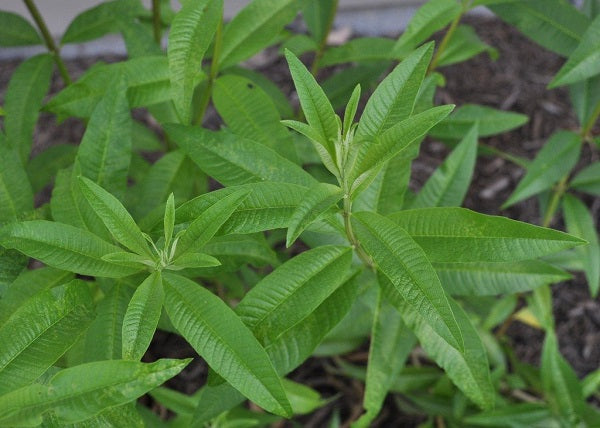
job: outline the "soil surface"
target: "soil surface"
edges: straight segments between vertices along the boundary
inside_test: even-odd
[[[485,42],[497,48],[500,55],[497,62],[482,54],[465,63],[440,69],[448,84],[438,91],[438,103],[475,103],[526,114],[531,120],[524,126],[511,132],[485,139],[485,143],[509,153],[532,159],[550,135],[558,129],[576,129],[577,125],[566,91],[562,89],[547,91],[546,86],[563,63],[561,58],[539,47],[508,26],[494,19],[468,18],[468,22]],[[585,281],[581,275],[576,275],[573,280],[553,285],[554,312],[561,351],[580,377],[600,367],[600,299],[591,299]],[[498,157],[480,157],[465,206],[483,213],[503,215],[536,224],[541,222],[535,200],[527,200],[503,212],[499,209],[523,175],[523,169]],[[324,426],[335,410],[345,423],[361,413],[362,383],[335,374],[335,360],[320,358],[311,358],[293,373],[293,378],[317,389],[326,397],[337,396],[331,403],[309,416],[297,420],[302,426],[313,427]],[[69,119],[58,125],[53,116],[42,113],[35,137],[34,156],[50,145],[60,143],[79,143],[85,125],[77,119]],[[519,360],[538,365],[544,335],[539,331],[515,321],[507,330],[508,339],[514,346]],[[440,142],[429,140],[423,144],[419,158],[414,162],[412,187],[417,190],[447,155],[448,148]],[[182,358],[196,355],[184,340],[174,335],[158,332],[146,357],[148,361],[163,357]],[[170,386],[186,393],[193,393],[205,382],[208,367],[198,357],[179,376],[169,382]],[[267,54],[254,60],[252,65],[281,86],[286,92],[291,93],[290,77],[285,63],[274,55]],[[415,426],[424,419],[400,412],[398,400],[388,396],[384,410],[373,426]],[[2,98],[10,76],[20,61],[6,61],[0,64],[0,98]],[[98,58],[69,61],[68,67],[74,80],[95,62]],[[360,364],[366,361],[366,345],[343,358]],[[584,198],[593,211],[594,218],[599,219],[600,199]],[[167,416],[167,411],[147,396],[142,399],[160,415]],[[49,200],[50,188],[37,195],[38,206]],[[51,93],[57,92],[63,87],[59,77],[54,75]],[[582,157],[582,164],[587,164],[594,155],[586,148]],[[135,111],[135,117],[153,125],[143,111]],[[217,117],[208,115],[209,126],[215,127]],[[562,229],[562,219],[556,218],[552,226]],[[123,60],[117,57],[102,57],[105,62]]]

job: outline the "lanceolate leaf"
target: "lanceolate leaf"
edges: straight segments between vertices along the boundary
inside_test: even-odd
[[[194,79],[201,66],[203,57],[212,40],[223,14],[223,0],[198,0],[184,3],[183,8],[178,12],[173,21],[169,37],[168,55],[173,97],[177,110],[184,124],[189,124],[191,120],[191,103],[194,87]]]
[[[576,249],[583,261],[585,275],[589,286],[592,297],[596,296],[600,288],[600,244],[598,240],[598,232],[593,218],[585,205],[578,199],[570,195],[566,195],[564,199],[563,205],[565,220],[568,232],[575,236],[588,240],[588,245]]]
[[[320,183],[308,189],[302,201],[295,210],[291,216],[286,241],[286,246],[289,247],[307,227],[328,209],[340,200],[343,196],[343,191],[337,186],[325,183]]]
[[[586,124],[591,118],[594,113],[596,106],[600,104],[600,75],[599,75],[568,86],[572,105],[580,124]]]
[[[165,307],[170,318],[176,328],[215,371],[243,394],[260,406],[271,412],[285,416],[291,415],[291,409],[280,380],[265,351],[250,331],[224,302],[197,283],[178,275],[164,274],[164,282],[166,296]]]
[[[336,13],[337,5],[337,1],[333,0],[323,0],[315,1],[313,0],[306,3],[302,10],[302,16],[307,26],[312,37],[317,44],[322,43],[326,38],[329,24],[333,19]]]
[[[346,41],[343,45],[332,47],[326,50],[318,64],[322,67],[326,67],[341,63],[356,62],[365,62],[377,60],[386,60],[394,58],[393,51],[394,41],[385,37],[359,37]]]
[[[443,286],[448,294],[455,295],[494,295],[508,293],[518,293],[532,290],[540,286],[566,280],[572,277],[568,273],[547,263],[535,260],[529,260],[520,262],[435,263],[434,267]]]
[[[15,46],[37,45],[43,43],[42,39],[35,28],[25,19],[18,14],[6,11],[0,11],[0,46],[10,47]]]
[[[128,306],[122,325],[122,339],[123,349],[122,354],[124,359],[140,360],[149,346],[157,326],[159,320],[164,299],[164,294],[161,275],[159,272],[154,272],[137,288]]]
[[[393,286],[391,292],[396,293],[422,317],[427,320],[432,329],[451,346],[462,351],[464,346],[461,330],[455,318],[439,280],[425,253],[407,233],[390,220],[375,213],[362,212],[353,215],[352,222],[356,236],[360,244],[373,260],[379,272],[387,278]]]
[[[112,245],[85,230],[64,224],[42,220],[30,221],[10,224],[0,230],[0,244],[7,248],[14,248],[53,267],[91,276],[118,277],[129,275],[136,272],[136,269],[115,265],[101,259],[103,255],[119,251],[119,248]]]
[[[552,136],[538,153],[534,161],[528,166],[526,174],[520,182],[515,190],[504,204],[504,208],[512,205],[518,202],[550,188],[572,169],[579,158],[581,147],[581,137],[576,133],[565,131],[560,131]]]
[[[5,114],[4,127],[9,144],[16,149],[23,164],[27,162],[32,147],[33,133],[42,101],[48,90],[53,69],[53,60],[51,54],[43,54],[31,58],[22,63],[13,74],[6,91],[4,103]]]
[[[248,195],[248,191],[238,191],[220,200],[206,209],[206,210],[199,214],[199,217],[193,221],[179,238],[176,249],[176,253],[175,264],[177,264],[177,257],[189,252],[200,250],[216,233],[222,225]]]
[[[83,281],[75,280],[61,287],[43,291],[30,299],[13,314],[0,328],[0,339],[4,345],[0,353],[0,396],[30,383],[37,379],[71,347],[93,319],[92,297]]]
[[[351,261],[351,253],[349,248],[345,247],[322,246],[302,253],[280,266],[251,289],[236,308],[237,313],[245,324],[249,327],[257,338],[266,346],[273,341],[283,332],[291,328],[310,314],[330,295],[343,283]]]
[[[285,52],[286,57],[303,112],[309,125],[316,133],[319,137],[317,143],[324,147],[332,159],[335,159],[335,155],[334,142],[338,139],[339,127],[338,120],[331,104],[323,91],[314,78],[298,58],[297,58],[289,51]]]
[[[81,167],[81,173],[109,192],[120,196],[124,194],[131,155],[131,135],[132,121],[130,115],[128,102],[126,96],[126,84],[122,75],[116,82],[112,82],[108,90],[93,112],[78,150],[77,161]]]
[[[37,383],[15,390],[0,397],[0,424],[33,426],[41,424],[43,415],[53,415],[60,424],[76,423],[94,416],[103,410],[130,402],[176,375],[191,361],[162,359],[154,363],[148,364],[131,361],[100,361],[80,365],[59,371],[46,385]]]
[[[291,183],[309,187],[316,181],[305,171],[297,165],[282,157],[272,150],[257,142],[222,132],[212,132],[196,127],[186,127],[178,125],[165,125],[165,131],[202,170],[226,186],[243,184],[262,181],[273,181]]]
[[[0,225],[10,221],[14,221],[27,212],[33,210],[33,193],[21,160],[16,149],[8,146],[6,140],[0,131]]]
[[[219,64],[220,68],[230,67],[250,57],[275,41],[276,37],[284,27],[295,18],[299,6],[297,0],[253,0],[241,11],[236,15],[226,27],[224,33]]]
[[[597,40],[600,40],[600,17],[596,17],[583,36],[581,42],[575,51],[570,55],[568,60],[559,71],[553,80],[549,85],[550,88],[577,82],[596,75],[600,73],[600,46]]]
[[[116,198],[94,182],[84,177],[80,177],[79,183],[83,194],[94,210],[102,220],[110,232],[117,241],[138,254],[147,256],[151,258],[152,254],[145,239],[144,238],[141,231],[133,219],[117,198]]]
[[[424,251],[431,262],[495,262],[528,260],[584,244],[583,240],[561,232],[501,217],[481,214],[462,208],[429,208],[403,211],[388,216],[410,235]]]
[[[600,163],[593,163],[579,172],[570,182],[570,186],[580,191],[588,193],[594,195],[600,196]]]
[[[411,205],[411,208],[451,206],[461,206],[471,180],[475,165],[477,150],[477,128],[475,125],[441,165],[428,180],[419,192]]]
[[[433,44],[431,43],[420,48],[400,63],[379,85],[369,99],[362,115],[357,129],[355,138],[359,141],[364,139],[368,141],[382,134],[396,124],[408,118],[412,113],[419,88],[425,76],[433,51]]]
[[[424,317],[398,293],[393,291],[393,286],[388,279],[380,275],[380,283],[392,303],[399,311],[404,321],[413,331],[426,353],[435,360],[438,365],[443,368],[452,381],[472,400],[479,406],[485,409],[491,409],[494,404],[494,390],[491,383],[487,355],[480,338],[465,312],[452,298],[448,297],[449,304],[460,329],[464,342],[464,350],[459,350],[449,344],[446,339],[438,334],[431,326],[430,320]]]

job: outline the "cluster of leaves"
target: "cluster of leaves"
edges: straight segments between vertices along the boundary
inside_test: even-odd
[[[594,223],[585,205],[567,189],[599,194],[600,170],[593,164],[569,180],[584,141],[593,142],[592,128],[600,113],[598,2],[586,1],[586,16],[560,0],[431,0],[419,9],[399,39],[358,38],[332,48],[325,43],[337,9],[337,0],[253,0],[225,25],[222,0],[189,0],[175,13],[167,0],[154,0],[149,11],[137,0],[110,0],[77,16],[56,46],[32,0],[25,1],[39,29],[18,15],[0,11],[0,45],[9,46],[45,44],[50,52],[24,60],[11,78],[2,109],[4,130],[0,137],[0,426],[162,426],[166,423],[134,400],[146,393],[176,414],[169,426],[255,426],[308,413],[328,403],[314,390],[285,377],[312,355],[335,356],[337,373],[365,380],[364,413],[352,426],[368,426],[377,416],[388,393],[394,392],[399,408],[458,426],[599,426],[600,414],[584,399],[596,392],[600,379],[596,373],[581,383],[557,350],[548,285],[570,277],[563,269],[584,270],[593,294],[597,293],[600,258]],[[445,81],[437,69],[484,52],[498,54],[459,20],[470,9],[483,4],[545,46],[570,57],[552,85],[569,84],[582,129],[580,133],[562,131],[551,137],[506,205],[540,193],[545,217],[551,220],[561,201],[569,234],[460,208],[471,180],[481,139],[523,125],[525,116],[476,105],[434,106],[435,89]],[[207,383],[190,397],[160,385],[184,369],[190,360],[142,361],[157,329],[181,335],[211,367]],[[130,59],[112,64],[97,63],[73,83],[60,56],[60,45],[85,42],[116,31],[123,36]],[[519,363],[493,330],[510,319],[531,319],[546,330],[541,370]],[[31,158],[33,132],[41,110],[62,119],[74,116],[87,122],[85,134],[79,144],[58,144]],[[275,83],[239,64],[275,43],[286,57],[302,110],[297,113]],[[454,149],[415,196],[408,188],[411,164],[427,134],[449,143]],[[337,358],[371,339],[366,369]],[[160,126],[164,139],[130,115],[133,108],[144,108]],[[217,132],[202,127],[203,117],[212,103],[224,124]],[[55,63],[66,88],[44,103]],[[309,34],[292,34],[285,28],[301,12]],[[321,68],[343,64],[341,70],[319,84],[315,78]],[[34,195],[53,186],[49,203],[34,207]],[[449,26],[437,50],[427,39]],[[242,405],[247,398],[271,414],[250,411]],[[311,52],[313,60],[310,72],[297,56]],[[159,151],[161,159],[151,164],[142,154]],[[170,27],[166,53],[160,44],[164,28]],[[45,267],[28,270],[30,258],[40,261]],[[362,98],[367,100],[359,120],[357,114]],[[516,312],[520,295],[528,304]]]

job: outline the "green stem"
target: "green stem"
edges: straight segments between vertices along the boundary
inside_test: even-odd
[[[311,67],[311,74],[316,78],[320,67],[319,66],[320,61],[324,53],[328,36],[332,28],[334,20],[338,6],[338,0],[333,0],[332,6],[333,12],[330,14],[322,40],[320,42]]]
[[[199,110],[194,120],[194,124],[201,125],[207,108],[212,95],[214,84],[219,71],[219,63],[222,40],[222,35],[223,19],[221,16],[215,35],[214,47],[206,89],[203,93],[199,105]]]
[[[590,136],[593,126],[600,116],[600,101],[597,105],[590,118],[584,126],[580,134],[583,139],[586,140],[590,139]]]
[[[354,249],[361,260],[365,265],[374,270],[375,266],[373,261],[371,258],[365,251],[360,244],[353,231],[351,222],[352,208],[352,203],[350,197],[347,193],[344,197],[343,207],[343,211],[344,225],[347,238],[353,249]]]
[[[501,158],[511,162],[523,168],[527,168],[527,163],[523,159],[498,149],[492,146],[488,145],[484,143],[479,143],[479,147]]]
[[[551,223],[556,212],[560,201],[567,189],[568,176],[564,176],[557,185],[554,190],[543,220],[542,225],[544,227],[548,227]]]
[[[161,44],[162,33],[161,14],[161,9],[160,0],[152,0],[153,25],[153,32],[156,43]]]
[[[452,36],[456,30],[461,19],[465,11],[464,4],[461,11],[455,18],[452,22],[448,30],[444,36],[430,64],[428,71],[429,73],[433,72],[437,68],[439,60],[441,55],[445,50]]]
[[[66,67],[60,55],[60,51],[51,35],[45,22],[37,7],[32,0],[24,0],[24,2],[42,35],[48,50],[53,54],[54,60],[60,73],[65,85],[70,85],[72,81],[69,75]]]

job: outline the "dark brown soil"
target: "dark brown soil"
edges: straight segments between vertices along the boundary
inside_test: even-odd
[[[529,123],[517,130],[487,139],[486,143],[504,151],[531,159],[556,129],[575,129],[577,125],[566,92],[562,89],[547,91],[546,86],[563,62],[561,58],[539,47],[505,24],[493,19],[469,18],[470,22],[482,39],[499,50],[500,58],[494,62],[483,54],[465,63],[441,69],[448,84],[438,92],[438,102],[458,104],[475,103],[526,114],[530,117]],[[553,286],[554,311],[561,352],[581,377],[600,367],[600,299],[591,299],[584,279],[578,274],[573,280]],[[499,214],[536,224],[540,223],[536,201],[528,200],[502,212],[499,207],[510,195],[523,173],[521,168],[500,158],[480,157],[465,206],[484,213]],[[335,401],[310,416],[300,420],[301,426],[324,427],[335,409],[346,423],[361,412],[362,383],[335,375],[331,368],[336,364],[328,359],[311,358],[294,373],[293,377],[319,390],[326,396],[340,395]],[[50,115],[42,114],[35,138],[35,154],[54,143],[78,143],[85,127],[81,121],[71,118],[58,126]],[[541,332],[516,321],[508,328],[508,337],[514,346],[518,357],[527,363],[538,364],[543,337]],[[445,145],[435,141],[426,141],[414,166],[413,188],[418,189],[449,151]],[[185,341],[173,335],[158,332],[147,357],[151,360],[162,357],[182,358],[196,355]],[[202,385],[208,372],[206,366],[198,357],[181,375],[169,382],[170,386],[186,393],[192,393]],[[423,419],[401,413],[393,399],[389,397],[383,412],[374,426],[415,427]],[[273,56],[268,56],[254,65],[289,92],[291,87],[285,63]],[[0,98],[2,98],[9,78],[19,61],[0,63]],[[82,59],[67,64],[74,79],[98,59]],[[597,220],[600,212],[600,200],[587,199]],[[347,357],[364,362],[364,348]],[[159,414],[166,415],[165,411],[150,399],[144,398]],[[51,92],[56,93],[63,85],[55,75]],[[38,196],[38,204],[47,201],[48,192]],[[585,151],[582,162],[589,162],[591,154]],[[562,223],[559,217],[552,226],[560,228]],[[108,62],[121,60],[113,57],[101,59]]]

